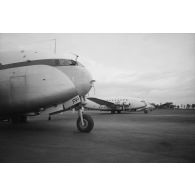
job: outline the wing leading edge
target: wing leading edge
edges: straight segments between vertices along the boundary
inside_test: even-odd
[[[90,97],[88,98],[86,98],[100,105],[106,105],[106,106],[111,108],[115,107],[115,104],[111,102],[104,100],[96,98]]]

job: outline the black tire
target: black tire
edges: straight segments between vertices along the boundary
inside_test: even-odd
[[[111,114],[115,114],[115,111],[113,110],[112,109]]]
[[[122,112],[119,110],[116,112],[119,114]]]
[[[81,120],[80,116],[77,120],[77,127],[79,131],[84,133],[88,133],[92,130],[94,126],[94,122],[91,116],[89,115],[83,114],[83,116],[84,126],[82,126]]]

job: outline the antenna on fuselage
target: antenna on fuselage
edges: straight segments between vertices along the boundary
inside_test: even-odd
[[[77,60],[79,56],[80,55],[76,55],[75,61],[77,62]]]
[[[75,57],[75,61],[77,62],[77,61],[79,57],[80,56],[76,54],[71,52]]]

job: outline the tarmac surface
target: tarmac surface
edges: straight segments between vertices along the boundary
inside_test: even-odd
[[[67,112],[64,114],[53,116],[52,121],[47,120],[48,115],[43,115],[36,117],[31,117],[28,123],[15,125],[4,122],[0,122],[0,162],[35,162],[39,163],[54,162],[60,163],[67,162],[81,163],[86,162],[106,162],[113,163],[117,162],[124,163],[133,162],[137,163],[142,162],[164,162],[168,163],[175,162],[195,162],[195,110],[156,110],[147,114],[140,112],[116,114],[111,114],[104,112],[95,112],[87,111],[93,117],[95,125],[91,133],[82,133],[78,132],[76,127],[77,113]]]

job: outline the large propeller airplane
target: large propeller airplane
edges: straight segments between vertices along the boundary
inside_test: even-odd
[[[122,112],[120,111],[144,111],[144,113],[148,113],[148,111],[150,111],[154,109],[154,106],[151,104],[143,100],[136,98],[108,98],[102,99],[94,97],[87,97],[85,103],[85,108],[91,110],[110,111],[113,115],[115,112],[120,113]]]
[[[49,120],[51,119],[51,115],[69,110],[69,109],[74,108],[78,111],[79,117],[77,121],[77,127],[80,132],[89,132],[93,129],[94,123],[92,118],[88,115],[83,113],[83,105],[85,97],[93,85],[94,80],[88,71],[81,63],[76,60],[66,59],[64,55],[53,53],[42,53],[34,51],[15,51],[13,52],[1,52],[0,55],[0,120],[9,120],[15,123],[22,122],[26,122],[28,116],[36,115],[48,108],[61,105],[61,109],[49,115]]]

